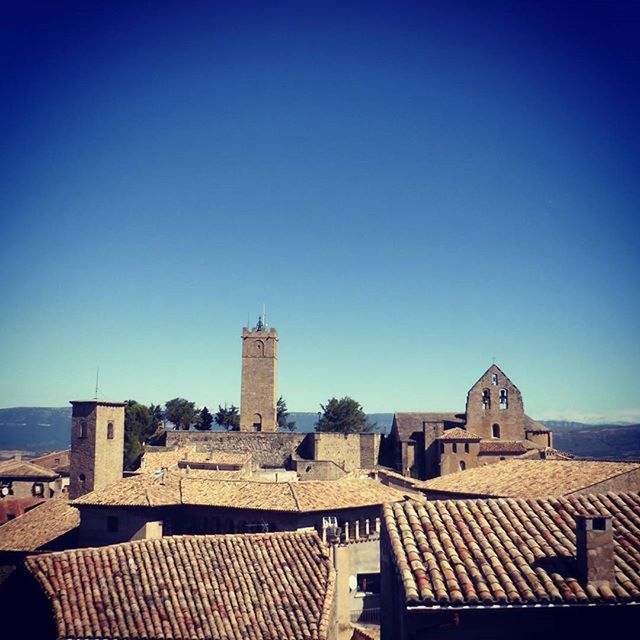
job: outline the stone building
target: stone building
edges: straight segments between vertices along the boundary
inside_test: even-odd
[[[268,328],[260,317],[257,324],[253,329],[243,328],[242,341],[242,370],[240,420],[240,431],[273,432],[278,428],[277,422],[276,397],[278,349],[278,340],[277,331],[273,328]]]
[[[403,475],[421,479],[431,478],[524,455],[541,458],[555,455],[551,431],[525,414],[521,392],[495,363],[479,379],[468,391],[465,413],[395,413],[389,438],[390,464]]]
[[[74,499],[88,492],[105,487],[123,477],[124,428],[124,403],[95,400],[72,401],[72,417],[69,498]]]
[[[640,601],[640,537],[640,498],[636,492],[562,497],[449,500],[418,504],[411,501],[385,506],[381,554],[382,640],[433,640],[458,638],[535,639],[597,638],[616,634],[616,630],[634,629],[637,624]]]

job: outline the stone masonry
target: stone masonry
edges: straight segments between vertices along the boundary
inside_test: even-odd
[[[242,370],[241,393],[240,431],[259,431],[272,432],[277,430],[276,395],[277,365],[277,348],[278,338],[276,329],[267,329],[260,318],[257,325],[251,330],[243,327],[242,344]]]
[[[91,400],[87,401],[72,401],[72,418],[69,499],[74,499],[88,492],[105,487],[121,479],[123,475],[124,419],[124,403]]]

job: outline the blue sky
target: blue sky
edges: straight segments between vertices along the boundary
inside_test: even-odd
[[[3,2],[0,26],[0,208],[2,235],[0,258],[0,406],[62,406],[69,400],[93,395],[96,365],[101,367],[101,396],[160,403],[179,395],[210,406],[239,401],[241,328],[266,305],[269,321],[280,333],[279,389],[292,411],[315,411],[330,396],[352,395],[370,412],[463,409],[466,391],[494,359],[522,390],[527,412],[536,417],[640,419],[639,269],[640,135],[640,8],[633,3],[521,2],[75,3]]]

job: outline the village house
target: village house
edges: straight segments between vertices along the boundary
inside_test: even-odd
[[[315,532],[252,534],[254,535],[175,536],[152,540],[143,540],[102,547],[41,554],[30,557],[21,571],[13,591],[1,605],[6,614],[12,604],[16,611],[28,601],[30,613],[29,635],[43,640],[100,638],[107,639],[134,638],[138,639],[231,640],[286,638],[292,640],[337,640],[335,593],[336,576],[329,549]],[[24,624],[20,616],[3,616],[3,629],[14,638]],[[78,578],[69,580],[70,573]]]
[[[637,563],[640,552],[640,496],[636,493],[610,493],[598,495],[587,494],[564,497],[449,500],[421,503],[409,501],[385,506],[382,539],[382,640],[458,638],[534,638],[599,637],[616,629],[633,629],[637,623],[640,603],[640,571]]]

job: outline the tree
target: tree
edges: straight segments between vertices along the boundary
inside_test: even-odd
[[[287,409],[286,403],[282,396],[279,396],[277,403],[277,420],[278,428],[282,430],[285,429],[291,431],[295,431],[295,421],[288,421],[289,413]]]
[[[201,410],[198,423],[196,425],[196,429],[203,431],[210,430],[212,426],[213,421],[213,417],[206,406]]]
[[[148,407],[139,403],[134,400],[128,400],[125,405],[125,426],[124,449],[124,465],[125,469],[130,470],[136,469],[143,452],[143,445],[156,435],[161,424],[161,422],[154,405]]]
[[[232,404],[229,409],[225,403],[224,409],[220,404],[214,418],[216,423],[230,431],[234,431],[239,430],[240,418],[238,407]]]
[[[195,407],[195,403],[182,398],[175,398],[166,402],[165,407],[165,417],[174,424],[176,429],[188,430],[193,425],[197,424],[199,417],[199,413]]]
[[[368,432],[374,428],[375,424],[369,423],[361,405],[356,401],[349,397],[344,397],[339,400],[334,397],[329,400],[326,405],[320,405],[323,413],[316,424],[316,432],[323,432],[357,433]]]

